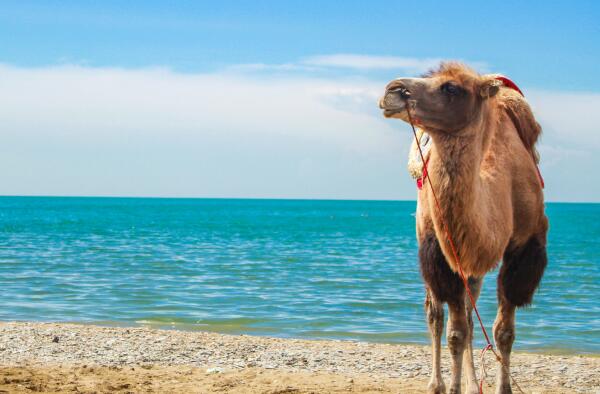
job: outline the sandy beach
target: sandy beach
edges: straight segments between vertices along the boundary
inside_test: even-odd
[[[106,392],[133,393],[334,393],[341,392],[368,393],[425,393],[429,369],[429,348],[424,346],[376,344],[344,341],[320,341],[225,335],[212,333],[48,323],[1,323],[0,328],[0,392],[15,393],[41,392],[64,393],[102,393]],[[530,393],[597,392],[600,385],[600,357],[546,355],[517,353],[513,359],[513,371],[523,389]],[[493,392],[494,372],[493,360],[489,358],[487,362],[489,375],[485,392]],[[449,361],[444,353],[444,373],[447,377]]]

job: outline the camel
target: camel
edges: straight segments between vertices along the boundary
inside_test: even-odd
[[[391,81],[379,103],[385,117],[396,118],[409,122],[408,110],[414,125],[431,137],[431,145],[427,152],[427,174],[439,198],[441,212],[455,243],[462,268],[475,300],[479,296],[483,277],[502,261],[497,280],[498,311],[493,327],[493,338],[505,368],[498,366],[496,393],[511,393],[510,355],[515,336],[515,309],[530,304],[547,265],[546,244],[548,221],[544,213],[543,182],[536,167],[537,153],[534,146],[542,130],[519,89],[506,78],[495,75],[480,75],[461,63],[442,63],[438,69],[418,78],[401,78]],[[466,295],[465,287],[457,272],[458,268],[443,229],[442,219],[436,209],[431,191],[426,183],[418,193],[416,221],[420,268],[426,290],[425,310],[432,341],[432,373],[428,388],[429,393],[446,393],[440,366],[441,337],[444,325],[444,303],[448,303],[447,341],[452,360],[450,393],[460,393],[463,363],[465,368],[467,393],[479,393],[474,365],[472,343],[473,333],[472,306]]]

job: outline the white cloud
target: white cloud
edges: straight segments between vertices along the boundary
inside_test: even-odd
[[[81,66],[22,68],[0,65],[0,111],[2,143],[0,147],[0,194],[120,195],[243,197],[348,198],[415,198],[414,186],[404,169],[411,135],[405,123],[382,119],[376,103],[386,81],[351,77],[327,77],[304,73],[258,74],[235,68],[213,73],[183,74],[160,68],[140,69],[97,68]],[[542,145],[542,168],[547,184],[546,194],[552,200],[600,200],[600,173],[591,171],[584,177],[577,176],[582,168],[598,168],[597,151],[600,145],[596,128],[600,121],[600,94],[525,91],[544,129]]]
[[[343,69],[347,72],[365,72],[384,71],[403,72],[409,74],[419,74],[429,70],[438,66],[442,60],[438,58],[417,58],[393,56],[377,56],[354,54],[331,54],[303,58],[300,61],[280,64],[255,63],[234,65],[227,68],[228,70],[236,72],[277,72],[282,73],[286,72],[291,73],[295,72],[308,73],[328,73],[331,78],[333,72],[340,74]],[[469,61],[470,65],[481,72],[487,72],[487,65],[482,62],[477,62]]]
[[[403,170],[408,139],[397,134],[389,122],[353,107],[331,104],[337,95],[357,92],[357,98],[376,110],[376,91],[381,87],[376,83],[296,77],[265,78],[230,72],[203,74],[182,74],[163,69],[136,69],[132,70],[67,66],[32,69],[0,66],[0,113],[3,143],[0,148],[0,167],[4,169],[0,185],[0,194],[39,194],[221,196],[356,198],[410,198],[414,192],[395,179]]]
[[[600,94],[585,92],[563,92],[535,90],[525,89],[526,96],[543,130],[539,148],[541,159],[540,167],[546,182],[546,199],[557,201],[600,201],[600,173],[594,170],[600,166],[600,158],[597,153],[600,148],[600,110]]]
[[[553,143],[560,143],[564,144],[600,148],[600,94],[585,92],[559,92],[534,90],[526,94],[544,130],[544,138],[551,138]]]
[[[232,72],[267,72],[271,71],[284,72],[295,72],[299,71],[303,72],[310,71],[318,71],[318,68],[314,67],[308,67],[308,66],[296,63],[271,64],[261,63],[248,63],[244,64],[238,64],[227,67],[226,70]]]

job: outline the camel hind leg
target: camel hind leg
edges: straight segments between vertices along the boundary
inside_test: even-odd
[[[515,337],[515,309],[532,303],[533,295],[540,282],[547,264],[547,259],[544,236],[534,236],[522,246],[516,247],[510,244],[505,252],[498,278],[498,300],[499,304],[498,313],[494,325],[494,339],[504,364],[498,366],[496,393],[501,394],[512,393],[510,378],[510,355]]]

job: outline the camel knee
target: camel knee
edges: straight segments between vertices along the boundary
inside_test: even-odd
[[[427,318],[428,325],[431,331],[437,333],[440,335],[442,334],[444,326],[444,320],[443,313],[428,313]]]
[[[440,321],[443,322],[444,316],[443,305],[440,303],[433,300],[428,293],[426,300],[425,305],[427,320],[429,326],[437,325]]]
[[[465,297],[465,302],[466,306],[465,310],[466,314],[466,321],[468,333],[468,341],[472,340],[473,336],[474,323],[473,318],[473,308],[470,301],[469,297]],[[474,278],[469,278],[469,286],[473,295],[474,299],[477,300],[479,296],[481,290],[482,280],[481,278],[476,279]]]
[[[498,276],[498,298],[503,298],[515,306],[520,307],[531,304],[534,294],[540,283],[547,264],[547,257],[545,243],[536,236],[535,236],[522,246],[518,247],[509,246],[506,251],[503,258],[503,263]]]
[[[461,354],[464,350],[466,344],[467,334],[466,329],[461,330],[457,329],[450,329],[447,334],[447,341],[449,350],[452,355],[457,355]]]
[[[431,326],[435,325],[441,321],[443,321],[443,311],[442,311],[438,308],[428,308],[427,313],[427,321],[430,326]]]
[[[504,350],[510,350],[513,344],[516,337],[514,327],[495,327],[494,332],[494,339],[499,349]]]

